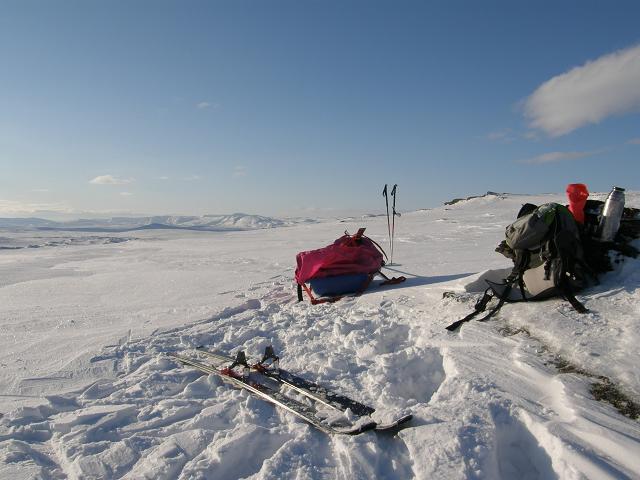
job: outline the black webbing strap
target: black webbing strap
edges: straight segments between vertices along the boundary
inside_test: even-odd
[[[527,299],[525,289],[524,280],[522,275],[520,275],[518,279],[518,283],[520,291],[522,298],[526,301]]]
[[[506,299],[510,292],[512,286],[508,286],[503,293],[503,296],[499,297],[500,299],[496,306],[491,310],[490,310],[488,314],[481,318],[476,321],[485,321],[487,320],[500,310],[506,301]]]
[[[577,299],[569,286],[565,284],[561,289],[564,297],[578,313],[584,314],[590,311],[579,301]]]
[[[279,358],[275,353],[272,345],[269,345],[265,347],[265,351],[263,356],[262,358],[258,363],[258,365],[264,366],[265,362],[271,360],[271,364],[273,364],[277,362],[279,362]]]
[[[484,293],[483,297],[477,302],[474,308],[474,311],[462,319],[455,322],[446,327],[447,331],[456,331],[465,323],[471,320],[480,313],[485,311],[486,307],[489,302],[493,297],[490,287]]]
[[[249,369],[249,365],[247,361],[245,352],[240,350],[237,354],[236,358],[233,362],[228,368],[231,369],[235,368],[237,366],[242,366]]]
[[[379,271],[375,273],[377,273],[382,276],[385,280],[385,281],[380,283],[381,286],[398,284],[403,282],[406,281],[406,277],[402,276],[398,277],[394,277],[390,278],[383,273],[382,271]]]
[[[460,329],[463,324],[473,319],[477,315],[485,311],[490,300],[497,296],[499,298],[499,302],[484,316],[477,321],[485,321],[492,317],[496,313],[500,310],[506,301],[510,293],[512,286],[513,279],[512,282],[507,284],[505,289],[500,296],[493,294],[491,288],[489,288],[485,291],[483,296],[476,304],[473,312],[462,319],[455,322],[445,328],[449,331],[456,331]]]

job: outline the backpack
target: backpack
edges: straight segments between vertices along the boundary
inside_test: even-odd
[[[514,268],[508,278],[501,284],[489,282],[490,288],[500,297],[507,295],[507,301],[541,300],[555,296],[563,296],[568,299],[577,311],[587,311],[575,298],[574,293],[587,286],[591,271],[585,261],[580,230],[577,223],[568,208],[558,203],[548,203],[535,208],[532,204],[525,205],[518,219],[506,228],[505,239],[496,250],[514,261]],[[510,283],[512,287],[509,293],[505,291]]]
[[[360,228],[354,236],[346,233],[331,244],[320,249],[301,252],[296,255],[297,268],[295,272],[298,294],[298,301],[303,301],[302,290],[306,291],[312,304],[337,301],[345,294],[360,294],[368,287],[375,275],[379,274],[386,280],[382,285],[396,284],[405,281],[406,277],[389,278],[380,271],[387,256],[378,244],[364,235],[365,228]]]
[[[454,332],[464,323],[485,310],[490,300],[495,297],[499,299],[498,303],[482,320],[486,320],[498,311],[505,302],[531,301],[542,300],[557,296],[563,296],[580,314],[589,311],[575,298],[575,293],[588,285],[590,277],[597,279],[585,261],[580,228],[568,208],[558,203],[548,203],[540,206],[525,204],[521,209],[515,222],[506,227],[505,238],[495,250],[513,260],[514,265],[510,274],[501,283],[486,281],[489,287],[476,305],[473,313],[445,328]]]

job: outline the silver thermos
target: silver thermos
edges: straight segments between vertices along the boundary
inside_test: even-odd
[[[600,236],[600,240],[603,241],[609,242],[613,241],[619,228],[624,208],[625,200],[624,188],[617,187],[613,187],[605,202],[599,225]]]

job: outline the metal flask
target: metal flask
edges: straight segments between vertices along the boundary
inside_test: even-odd
[[[601,241],[609,242],[613,241],[619,228],[625,202],[624,188],[614,187],[606,199],[599,224],[600,236]]]

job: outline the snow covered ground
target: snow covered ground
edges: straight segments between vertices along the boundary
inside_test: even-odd
[[[640,478],[640,423],[620,414],[611,404],[594,399],[591,385],[607,383],[637,402],[640,398],[640,323],[640,260],[627,259],[597,285],[578,295],[591,312],[580,316],[563,300],[505,306],[491,322],[468,322],[459,333],[448,333],[443,327],[471,312],[487,271],[510,267],[509,261],[493,251],[522,204],[565,200],[559,195],[525,196],[484,196],[433,209],[407,213],[397,219],[394,263],[385,273],[409,278],[403,285],[371,288],[362,296],[316,306],[297,302],[292,278],[296,252],[325,246],[343,233],[364,226],[375,241],[387,245],[387,218],[380,216],[225,232],[145,229],[118,233],[2,230],[0,255],[0,479],[71,478],[297,479],[444,478],[525,479]],[[170,352],[193,354],[199,344],[231,353],[243,348],[254,359],[271,343],[281,356],[281,366],[377,408],[374,417],[383,420],[410,411],[416,418],[396,434],[365,433],[356,437],[328,436],[291,415],[220,381],[179,365],[165,356]],[[640,194],[628,193],[627,205],[640,207]],[[247,227],[272,226],[267,219]]]

